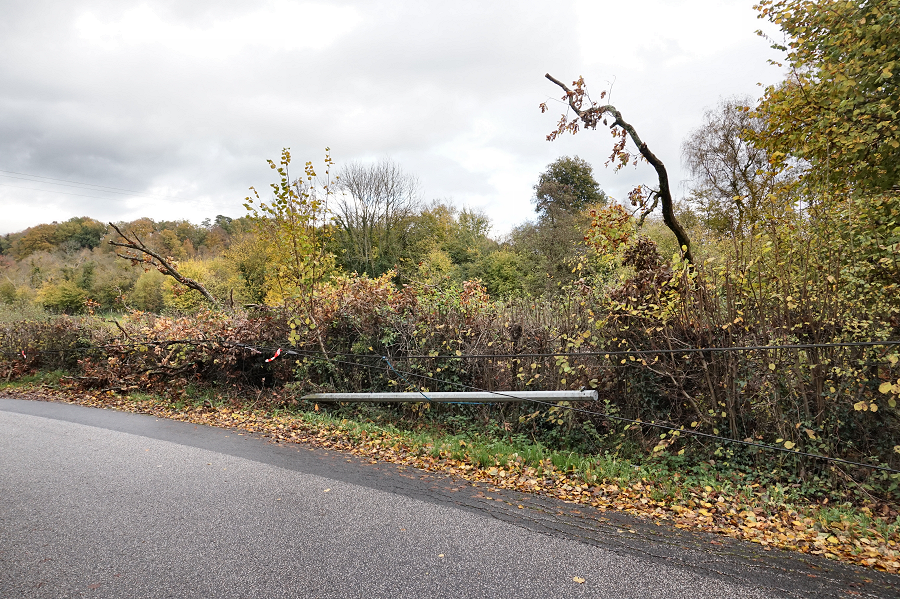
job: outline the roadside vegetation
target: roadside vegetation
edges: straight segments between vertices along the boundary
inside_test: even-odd
[[[276,179],[268,192],[251,191],[243,218],[216,217],[199,225],[143,219],[109,226],[86,217],[42,225],[0,238],[0,380],[3,390],[261,432],[281,441],[308,442],[608,508],[615,508],[776,546],[839,558],[893,572],[900,570],[900,409],[900,269],[900,156],[898,3],[761,1],[759,13],[782,27],[790,76],[759,99],[725,99],[683,143],[684,160],[694,177],[686,198],[673,202],[662,162],[641,139],[615,107],[591,102],[584,80],[561,84],[564,114],[552,136],[609,126],[616,138],[610,161],[619,167],[644,160],[655,168],[654,182],[618,202],[604,194],[590,165],[578,157],[561,157],[535,177],[535,218],[497,240],[485,215],[420,198],[415,178],[393,163],[335,166],[329,157],[296,173],[288,149],[271,166]],[[438,390],[596,389],[598,403],[335,405],[304,400],[313,391]]]

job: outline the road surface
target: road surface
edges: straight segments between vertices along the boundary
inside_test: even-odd
[[[718,536],[689,533],[554,500],[494,489],[453,478],[296,445],[280,445],[234,431],[78,406],[0,397],[0,598],[386,597],[391,599],[440,597],[753,598],[792,597],[900,597],[900,578],[797,554],[773,551]]]

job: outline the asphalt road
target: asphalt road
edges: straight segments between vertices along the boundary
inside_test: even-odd
[[[238,432],[72,405],[0,398],[0,598],[121,597],[183,598],[196,597],[411,597],[587,597],[634,598],[900,597],[900,578],[813,558],[774,551],[720,537],[685,533],[626,517],[385,464],[375,464],[340,453],[274,443]]]

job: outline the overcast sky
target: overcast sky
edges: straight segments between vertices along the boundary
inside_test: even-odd
[[[0,0],[0,233],[14,232],[39,223],[85,215],[106,221],[140,218],[201,220],[220,214],[236,217],[251,184],[263,191],[274,178],[265,161],[278,158],[282,147],[291,147],[297,174],[307,159],[319,165],[328,145],[337,164],[390,158],[419,179],[423,200],[442,199],[485,211],[493,220],[495,236],[533,216],[532,187],[545,166],[560,156],[577,154],[594,165],[596,178],[609,195],[621,200],[635,183],[655,181],[648,165],[615,173],[603,167],[612,140],[605,131],[585,132],[550,143],[544,140],[563,110],[557,88],[543,77],[546,71],[567,82],[583,74],[593,95],[612,86],[612,101],[667,166],[673,183],[682,180],[679,143],[722,97],[762,93],[757,84],[779,81],[781,73],[765,61],[776,56],[754,32],[766,23],[757,19],[752,0],[510,1],[335,1],[312,3],[288,1],[92,1]],[[552,110],[543,115],[537,106],[547,100]]]

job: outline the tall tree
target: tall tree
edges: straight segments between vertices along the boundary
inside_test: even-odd
[[[756,8],[761,16],[780,26],[787,39],[784,44],[773,43],[773,48],[786,52],[789,75],[784,82],[768,87],[756,114],[768,125],[753,140],[776,158],[792,156],[809,162],[812,167],[809,174],[811,181],[842,185],[849,181],[859,190],[886,190],[900,183],[900,0],[760,0]]]
[[[374,276],[378,276],[396,266],[402,251],[406,226],[419,205],[417,179],[402,170],[399,165],[389,160],[385,160],[373,165],[352,163],[342,168],[338,176],[338,192],[332,210],[334,220],[338,228],[338,242],[341,248],[344,265],[347,269]]]
[[[690,191],[691,198],[705,216],[707,226],[715,231],[741,234],[760,219],[765,208],[766,198],[794,178],[792,169],[773,170],[770,165],[770,155],[765,149],[746,140],[750,136],[757,136],[764,130],[765,124],[761,118],[752,114],[748,108],[754,101],[748,97],[723,99],[715,108],[706,111],[702,125],[691,132],[682,144],[682,161],[692,176]]]
[[[518,260],[511,260],[501,257],[505,260],[504,269],[514,265],[528,273],[520,286],[532,293],[554,292],[558,290],[560,285],[577,278],[572,269],[573,263],[583,248],[584,234],[591,222],[587,209],[606,205],[607,197],[593,176],[593,169],[585,160],[575,157],[562,157],[551,163],[539,177],[534,187],[535,194],[532,200],[539,218],[534,222],[527,222],[517,227],[510,233],[508,245]]]
[[[556,219],[560,212],[576,213],[591,205],[607,203],[607,197],[594,177],[591,165],[578,156],[563,156],[550,164],[545,172],[540,175],[538,183],[534,186],[535,194],[534,199],[535,209],[542,218]]]

